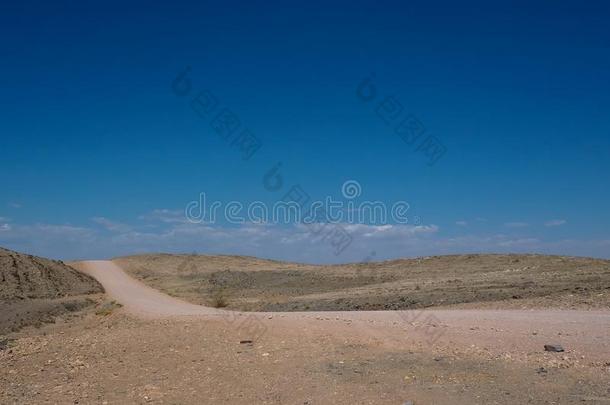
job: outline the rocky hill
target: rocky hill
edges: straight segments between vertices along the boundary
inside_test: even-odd
[[[94,301],[89,298],[94,294],[103,293],[103,287],[94,279],[76,270],[62,262],[20,253],[0,248],[0,335],[18,330],[25,326],[34,325],[55,321],[57,317],[77,312],[92,305]]]

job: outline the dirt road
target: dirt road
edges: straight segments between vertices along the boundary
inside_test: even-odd
[[[123,305],[129,313],[144,317],[182,316],[197,315],[218,315],[224,311],[192,304],[180,300],[169,296],[151,288],[129,276],[119,267],[111,261],[85,261],[73,265],[75,267],[98,280],[104,287],[108,296]]]
[[[119,266],[107,261],[91,261],[74,265],[96,278],[105,287],[108,297],[125,305],[120,310],[104,315],[91,314],[80,320],[50,325],[39,330],[24,330],[10,344],[10,350],[0,350],[0,403],[191,404],[384,404],[401,404],[411,400],[415,405],[433,404],[470,405],[477,404],[610,404],[608,382],[610,375],[610,313],[601,311],[524,311],[452,310],[349,312],[290,312],[262,313],[223,311],[183,302],[152,289],[126,275]],[[545,352],[543,345],[557,342],[567,350],[562,353]]]
[[[261,324],[261,328],[273,330],[274,324],[287,324],[325,321],[327,333],[332,333],[334,325],[348,323],[361,326],[351,329],[351,333],[366,334],[381,339],[395,340],[397,329],[407,331],[410,338],[424,344],[461,345],[481,347],[500,352],[513,351],[539,352],[545,343],[561,343],[571,351],[587,356],[602,356],[610,360],[610,311],[516,310],[464,310],[356,311],[245,313],[221,310],[187,303],[153,289],[127,275],[121,268],[111,261],[88,261],[80,263],[79,268],[99,281],[104,287],[111,298],[122,304],[127,312],[145,318],[157,318],[199,316],[223,318],[235,317],[254,318]]]

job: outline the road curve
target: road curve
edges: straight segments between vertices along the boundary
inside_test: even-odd
[[[203,315],[220,315],[227,312],[222,310],[191,304],[165,294],[148,286],[126,274],[121,268],[111,261],[96,260],[98,261],[85,261],[72,264],[76,268],[96,279],[105,289],[107,295],[124,306],[128,313],[148,317],[184,316]]]
[[[340,325],[347,323],[358,327],[349,329],[349,334],[366,334],[383,340],[407,334],[410,338],[430,343],[430,336],[435,337],[435,343],[465,346],[482,346],[499,353],[507,351],[538,351],[545,343],[561,343],[581,354],[610,359],[610,311],[540,310],[420,310],[398,311],[339,311],[317,312],[251,313],[221,310],[188,303],[160,292],[127,275],[119,266],[110,261],[85,261],[70,264],[76,268],[97,279],[104,287],[108,296],[123,305],[126,312],[140,317],[157,318],[192,316],[221,318],[236,315],[257,318],[265,324],[297,326],[313,325],[320,321],[326,321],[325,332],[340,331]]]

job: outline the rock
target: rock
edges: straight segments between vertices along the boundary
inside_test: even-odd
[[[413,401],[407,401],[402,404],[404,405],[414,405]]]
[[[8,347],[8,339],[4,339],[0,340],[0,350],[6,350]]]
[[[546,344],[548,345],[544,345],[544,347],[545,351],[554,352],[564,352],[564,350],[562,346],[561,345],[551,344]]]
[[[251,340],[242,340],[238,343],[243,344],[251,344],[254,342]]]

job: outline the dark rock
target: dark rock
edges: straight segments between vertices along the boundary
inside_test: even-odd
[[[243,344],[251,344],[254,342],[251,340],[242,340],[238,343]]]
[[[551,344],[546,344],[548,345],[544,345],[544,347],[545,351],[554,352],[564,352],[564,350],[562,346],[561,345]]]

